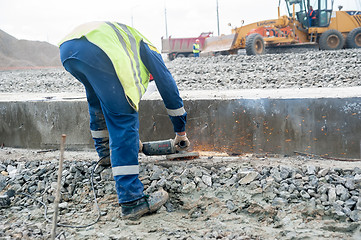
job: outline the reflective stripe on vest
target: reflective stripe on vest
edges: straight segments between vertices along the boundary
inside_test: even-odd
[[[79,38],[85,36],[89,42],[91,42],[103,50],[112,62],[118,78],[122,85],[125,93],[130,104],[135,110],[139,111],[139,102],[148,85],[149,79],[149,72],[146,68],[141,60],[139,51],[140,47],[140,41],[144,41],[151,46],[150,42],[141,34],[135,29],[125,25],[113,22],[91,22],[78,27],[61,41],[59,45],[66,41]]]
[[[129,61],[131,62],[131,66],[133,70],[133,75],[138,91],[139,96],[142,96],[141,82],[140,75],[140,68],[139,59],[135,57],[134,59],[135,61],[135,67],[133,61]],[[130,60],[131,58],[129,51],[127,50],[127,46],[120,32],[116,27],[115,25],[109,22],[105,22],[115,31],[120,42],[123,48],[124,52],[126,52],[126,53]],[[131,47],[131,51],[132,49],[134,55],[138,56],[137,46],[136,41],[134,37],[129,31],[124,30],[128,28],[122,24],[117,24],[127,33],[130,43]],[[145,88],[143,84],[143,88]]]
[[[312,16],[314,12],[314,10],[312,10],[309,15],[311,18],[312,19],[316,19],[316,16]]]

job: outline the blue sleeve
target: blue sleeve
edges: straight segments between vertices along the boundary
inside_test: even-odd
[[[178,89],[176,83],[168,69],[165,64],[160,54],[155,51],[151,50],[147,44],[142,41],[140,43],[140,55],[141,59],[148,70],[152,75],[159,92],[162,98],[170,118],[173,124],[174,130],[176,132],[181,132],[185,131],[187,113],[184,109],[182,98],[180,97]]]

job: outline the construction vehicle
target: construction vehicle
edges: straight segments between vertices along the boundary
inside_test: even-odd
[[[162,53],[166,53],[170,61],[175,59],[176,58],[189,57],[193,57],[193,45],[197,39],[199,40],[200,50],[202,50],[204,46],[205,39],[209,37],[214,33],[210,32],[202,32],[199,37],[185,38],[163,38],[162,36]]]
[[[259,55],[265,53],[265,48],[294,47],[302,45],[313,45],[322,50],[337,50],[345,47],[350,48],[361,48],[361,11],[341,11],[342,6],[339,6],[339,11],[333,11],[333,0],[285,0],[286,6],[288,11],[288,15],[280,16],[280,0],[278,8],[278,19],[261,21],[232,29],[232,34],[215,37],[210,37],[206,39],[205,46],[200,55],[237,54],[239,49],[245,49],[247,55]],[[310,16],[311,11],[309,6],[313,7],[314,14],[312,18]]]

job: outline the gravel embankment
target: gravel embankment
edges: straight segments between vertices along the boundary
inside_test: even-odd
[[[200,58],[195,61],[192,59],[177,59],[168,65],[181,90],[206,89],[243,89],[266,88],[288,88],[327,87],[349,87],[361,85],[361,50],[344,50],[340,51],[321,51],[298,54],[274,54],[259,56],[246,56],[242,55],[234,56],[223,56],[212,58]]]
[[[191,58],[177,59],[171,62],[167,61],[166,64],[173,75],[181,91],[190,90],[212,90],[268,88],[305,88],[312,87],[316,88],[321,87],[346,87],[361,86],[361,49],[347,49],[338,51],[318,51],[303,53],[271,54],[260,56],[253,56],[237,55],[201,58]],[[0,79],[1,85],[0,92],[8,93],[13,92],[37,92],[41,93],[58,92],[84,92],[82,85],[78,82],[68,73],[64,69],[59,69],[4,71],[0,72]]]

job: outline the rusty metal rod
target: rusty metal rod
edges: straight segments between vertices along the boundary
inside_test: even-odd
[[[56,231],[58,214],[58,210],[60,199],[61,183],[63,167],[64,152],[64,148],[66,137],[65,133],[64,135],[63,133],[61,137],[60,152],[59,168],[58,173],[57,186],[56,195],[54,205],[55,203],[54,210],[53,221],[52,226],[51,239],[54,240],[56,236]]]

